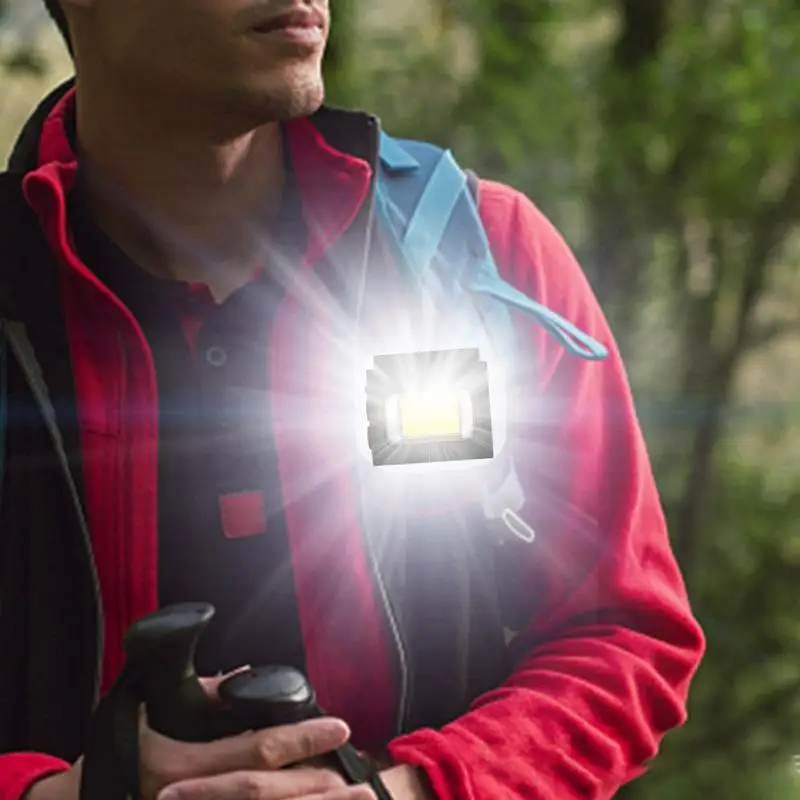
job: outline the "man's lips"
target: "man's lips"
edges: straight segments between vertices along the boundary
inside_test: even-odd
[[[326,19],[323,14],[305,10],[275,16],[255,23],[251,29],[254,35],[273,41],[291,44],[305,49],[310,48],[315,50],[324,44]]]
[[[325,21],[322,15],[311,11],[295,11],[273,17],[256,24],[253,29],[257,33],[293,32],[306,31],[324,31]]]

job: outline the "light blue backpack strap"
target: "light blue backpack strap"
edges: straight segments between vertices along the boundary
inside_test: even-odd
[[[450,153],[432,145],[414,142],[412,152],[400,142],[383,133],[381,141],[381,170],[378,181],[379,210],[385,217],[405,265],[416,279],[423,279],[437,253],[456,206],[466,187],[466,176],[458,167]]]
[[[468,189],[466,174],[457,164],[450,153],[430,144],[394,139],[382,132],[381,145],[381,164],[376,197],[378,210],[405,266],[411,275],[421,281],[431,267],[435,256],[440,255],[461,281],[463,276],[469,291],[494,299],[531,317],[572,354],[588,360],[602,360],[608,357],[608,349],[562,317],[516,289],[499,275],[476,203]],[[461,264],[455,263],[449,251],[460,243],[473,242],[472,253],[469,259],[475,266],[467,277],[460,274]],[[451,222],[457,223],[458,230],[454,231]]]
[[[462,196],[467,185],[466,175],[457,166],[450,152],[446,150],[441,156],[430,177],[408,225],[402,244],[411,264],[418,264],[421,269],[427,269],[432,262],[437,253],[445,231],[458,201]]]

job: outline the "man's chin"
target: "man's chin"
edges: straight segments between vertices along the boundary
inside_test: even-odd
[[[324,88],[321,83],[316,85],[287,86],[284,91],[272,93],[269,97],[265,98],[262,108],[273,121],[281,121],[306,117],[312,115],[324,105],[325,95]]]
[[[324,103],[325,94],[322,82],[290,82],[277,86],[273,84],[267,88],[250,89],[238,95],[235,99],[229,93],[222,101],[226,109],[228,121],[236,126],[239,133],[255,129],[267,124],[307,117],[319,110]]]
[[[321,83],[317,86],[313,87],[305,87],[303,91],[298,91],[293,93],[288,104],[286,119],[293,119],[310,116],[320,109],[323,105],[325,100],[325,91]]]
[[[299,104],[291,108],[285,115],[280,118],[280,121],[286,121],[309,117],[315,114],[324,104],[324,97],[312,103],[303,104]]]

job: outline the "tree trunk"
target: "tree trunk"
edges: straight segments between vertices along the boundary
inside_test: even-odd
[[[601,115],[603,135],[598,148],[600,161],[590,199],[590,236],[585,268],[600,302],[608,315],[623,357],[628,358],[633,350],[632,343],[637,325],[637,309],[646,290],[645,271],[651,260],[651,238],[654,231],[651,221],[638,204],[644,193],[641,188],[650,180],[642,149],[634,133],[649,116],[650,99],[647,84],[647,69],[658,57],[664,38],[668,7],[668,0],[620,0],[618,8],[621,22],[618,38],[613,48],[604,82]],[[622,146],[624,158],[618,158]]]

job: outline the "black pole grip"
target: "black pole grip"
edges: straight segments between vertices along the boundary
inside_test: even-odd
[[[276,726],[292,724],[323,715],[314,692],[304,675],[291,667],[273,666],[246,670],[228,678],[219,686],[219,700],[209,697],[199,681],[194,664],[198,641],[214,614],[213,606],[203,603],[188,603],[168,607],[142,618],[132,625],[123,641],[127,658],[120,677],[95,714],[85,759],[80,800],[139,800],[138,705],[144,703],[150,728],[165,736],[183,742],[202,742]],[[386,800],[388,795],[375,772],[349,743],[330,755],[331,766],[340,771],[350,783],[370,782],[380,800]]]
[[[194,663],[198,641],[214,614],[213,606],[203,603],[188,603],[168,607],[140,619],[131,626],[123,641],[127,659],[124,670],[145,705],[149,726],[154,730],[172,739],[189,742],[206,741],[213,737],[213,716],[216,710],[215,704],[200,684]]]
[[[229,712],[240,730],[255,730],[282,725],[288,725],[321,716],[314,691],[303,674],[294,668],[283,666],[269,666],[254,668],[231,676],[219,686],[219,695],[223,702],[229,706]]]
[[[288,725],[323,716],[324,712],[318,705],[316,696],[310,684],[304,675],[293,668],[282,666],[271,666],[252,669],[232,676],[224,681],[219,688],[220,697],[229,706],[232,722],[242,730],[255,730],[282,725]],[[363,758],[351,743],[347,743],[328,756],[332,768],[340,772],[349,784],[371,783],[379,800],[390,800],[388,793],[368,760]]]

